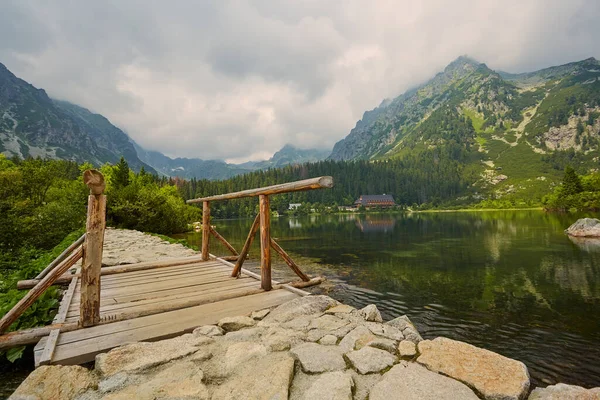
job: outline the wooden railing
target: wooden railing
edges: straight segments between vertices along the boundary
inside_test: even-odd
[[[289,267],[304,281],[309,281],[309,277],[305,275],[291,258],[271,237],[270,230],[270,219],[271,215],[269,195],[333,187],[333,177],[326,176],[281,184],[260,188],[188,200],[188,204],[203,203],[202,236],[202,244],[201,248],[203,260],[209,260],[209,244],[211,234],[215,237],[238,258],[232,273],[233,278],[239,276],[241,270],[257,231],[260,226],[260,240],[261,256],[260,260],[261,282],[261,288],[267,291],[272,289],[271,268],[271,248],[281,256]],[[244,246],[239,254],[210,224],[210,202],[259,196],[259,213],[254,220]]]
[[[105,182],[102,174],[95,170],[86,170],[82,176],[90,191],[87,211],[86,232],[32,280],[19,281],[18,289],[31,289],[19,302],[0,319],[0,351],[11,347],[34,343],[42,337],[47,335],[49,341],[57,340],[59,332],[67,332],[87,327],[166,311],[162,308],[149,310],[144,313],[131,314],[123,313],[105,318],[100,318],[101,275],[110,275],[119,273],[195,263],[209,259],[209,239],[211,235],[224,244],[236,257],[236,263],[233,267],[232,277],[238,277],[242,271],[242,265],[247,256],[255,235],[260,226],[261,266],[261,290],[272,290],[271,269],[271,247],[275,250],[304,282],[299,282],[297,288],[321,282],[321,278],[309,279],[270,235],[270,217],[269,196],[274,194],[333,187],[332,177],[323,177],[220,195],[190,200],[187,203],[203,203],[202,250],[201,257],[197,257],[141,263],[129,266],[118,266],[101,268],[105,228],[106,210]],[[240,254],[210,225],[210,201],[259,196],[259,214],[255,219]],[[71,282],[62,303],[66,305],[60,309],[52,325],[13,332],[2,335],[52,284]],[[65,322],[69,304],[65,299],[73,296],[78,279],[81,279],[80,313],[78,322]],[[82,264],[79,272],[71,275],[67,273],[81,258]],[[43,353],[41,362],[51,359],[52,355]],[[47,345],[46,349],[53,349],[54,345]],[[186,303],[176,307],[191,306]],[[255,275],[246,270],[245,273]],[[291,285],[280,284],[287,287]]]

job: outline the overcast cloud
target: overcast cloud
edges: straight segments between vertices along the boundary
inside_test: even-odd
[[[465,53],[495,69],[522,72],[600,55],[600,0],[403,1],[343,0],[267,1],[150,1],[146,0],[66,1],[3,0],[0,6],[0,61],[18,76],[47,91],[50,96],[71,101],[109,118],[142,146],[173,156],[228,159],[233,162],[268,158],[287,142],[302,147],[330,148],[349,133],[364,111],[376,107],[384,98],[393,97],[433,76],[456,57]]]

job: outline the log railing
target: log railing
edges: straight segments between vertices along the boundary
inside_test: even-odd
[[[270,219],[271,215],[269,195],[326,188],[330,188],[334,185],[332,177],[327,176],[248,190],[188,200],[188,204],[203,203],[202,236],[202,260],[209,260],[209,243],[211,234],[227,247],[237,258],[232,274],[233,278],[239,275],[256,233],[260,229],[260,237],[261,259],[260,263],[261,275],[261,288],[268,291],[272,289],[271,268],[271,248],[280,255],[292,270],[304,281],[310,281],[309,277],[303,273],[286,252],[270,236]],[[259,196],[259,212],[252,225],[244,246],[239,254],[215,229],[210,226],[210,202]]]
[[[59,280],[64,278],[63,275],[81,259],[83,259],[80,275],[81,283],[81,301],[80,305],[81,313],[78,325],[83,326],[91,326],[97,324],[99,319],[100,297],[100,282],[102,251],[105,225],[106,197],[103,193],[105,187],[104,176],[97,170],[86,170],[83,175],[84,182],[90,190],[87,215],[86,233],[64,251],[39,274],[32,280],[33,284],[30,291],[10,310],[0,319],[0,333],[5,332],[48,288]]]

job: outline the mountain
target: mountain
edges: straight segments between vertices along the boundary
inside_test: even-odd
[[[272,156],[269,160],[248,162],[241,164],[229,164],[220,160],[205,160],[194,158],[178,158],[172,159],[159,152],[146,150],[134,143],[138,155],[141,160],[153,167],[162,175],[175,177],[205,179],[225,179],[248,172],[258,170],[281,167],[286,165],[320,161],[325,159],[331,152],[327,150],[306,149],[300,149],[288,144]]]
[[[30,156],[35,157],[67,159],[82,162],[87,161],[96,165],[118,162],[121,156],[125,157],[132,169],[138,170],[143,166],[150,172],[155,172],[151,167],[143,163],[137,156],[136,150],[125,133],[111,124],[105,117],[95,114],[84,108],[66,102],[50,99],[43,89],[38,89],[11,73],[4,65],[0,63],[0,152],[9,156],[15,155],[24,158]]]
[[[593,58],[522,74],[497,72],[470,58],[463,56],[455,60],[429,81],[391,100],[384,100],[377,108],[366,112],[346,138],[335,144],[330,160],[349,160],[422,159],[422,163],[438,162],[441,156],[458,162],[459,173],[478,191],[492,189],[497,196],[524,191],[539,193],[548,190],[549,181],[557,181],[565,164],[572,164],[582,172],[598,167],[598,151],[600,134],[600,62]]]

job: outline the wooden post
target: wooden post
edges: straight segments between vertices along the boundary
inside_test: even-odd
[[[84,181],[90,189],[90,194],[88,198],[88,205],[86,225],[86,234],[84,246],[83,259],[81,271],[81,288],[80,311],[79,323],[84,327],[95,326],[100,320],[100,281],[106,213],[106,197],[103,193],[105,186],[103,175],[99,171],[93,170],[88,170],[84,172]]]
[[[232,272],[232,277],[238,277],[241,271],[244,262],[249,252],[250,247],[254,239],[256,233],[259,227],[260,221],[260,214],[256,216],[256,217],[250,229],[248,236],[239,256]]]
[[[270,243],[271,247],[281,256],[288,265],[302,280],[306,282],[310,281],[310,278],[302,272],[298,266],[293,260],[274,239],[271,238]]]
[[[202,261],[209,261],[209,249],[210,227],[210,203],[207,201],[203,201],[203,212],[202,219],[203,217],[202,228]]]
[[[271,275],[271,266],[270,243],[270,204],[268,195],[259,195],[260,225],[260,233],[261,255],[261,287],[266,291],[272,290]]]

